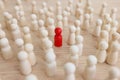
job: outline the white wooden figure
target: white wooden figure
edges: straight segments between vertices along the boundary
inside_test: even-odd
[[[23,10],[22,1],[23,0],[17,0],[17,4],[19,7],[21,12]]]
[[[23,37],[26,45],[27,42],[28,43],[32,43],[32,38],[30,32],[30,30],[28,26],[25,26],[23,29],[23,33],[24,33]]]
[[[49,19],[49,23],[47,28],[48,30],[49,36],[54,36],[55,32],[53,31],[55,30],[54,19],[50,18],[52,19]]]
[[[30,63],[31,63],[32,66],[36,64],[37,61],[36,58],[35,54],[33,50],[34,50],[33,44],[29,43],[25,44],[25,50],[28,54],[28,58]]]
[[[113,8],[111,11],[110,17],[111,15],[112,20],[116,20],[116,15],[117,17],[116,13],[117,15],[117,8]]]
[[[8,39],[5,37],[3,38],[1,38],[0,41],[1,50],[3,58],[7,60],[7,59],[11,59],[12,58],[14,53],[13,52],[9,43]]]
[[[99,16],[102,18],[103,18],[106,12],[107,3],[103,3],[102,6],[102,8],[101,8]]]
[[[14,8],[16,13],[16,17],[19,21],[20,18],[20,14],[19,16],[20,9],[19,6],[15,5],[17,6],[14,6]]]
[[[63,19],[62,15],[57,15],[57,26],[63,29],[63,24],[62,19]]]
[[[99,18],[96,22],[96,25],[93,32],[93,35],[99,37],[101,32],[102,22],[101,18],[100,20]]]
[[[76,68],[74,64],[70,62],[69,62],[65,64],[64,67],[65,76],[65,80],[76,80],[75,75]]]
[[[31,16],[32,20],[32,24],[33,28],[34,31],[38,31],[39,26],[38,25],[37,17],[36,14],[32,14]]]
[[[18,53],[18,57],[17,55],[19,62],[20,60],[20,70],[23,75],[28,75],[32,72],[32,68],[30,63],[28,59],[28,55],[27,52],[23,51],[21,51]]]
[[[101,41],[100,41],[98,49],[97,58],[98,62],[100,63],[104,63],[107,57],[107,51],[106,51],[108,47],[108,43],[104,40],[103,40]]]
[[[48,9],[47,4],[48,3],[44,2],[42,4],[43,11],[44,9],[44,13],[45,15],[47,11],[48,13]]]
[[[120,34],[118,32],[114,32],[111,36],[111,38],[109,42],[109,44],[108,53],[110,51],[111,47],[112,44],[115,43],[119,44]]]
[[[71,46],[70,47],[70,56],[71,54],[70,58],[71,62],[73,62],[76,66],[77,67],[78,67],[79,57],[79,49],[77,45],[73,45]]]
[[[4,11],[5,8],[4,3],[2,0],[0,0],[0,9]]]
[[[90,15],[89,14],[85,14],[84,18],[85,17],[83,24],[84,25],[83,28],[85,30],[89,30],[90,24]]]
[[[25,16],[24,11],[20,11],[19,14],[20,17],[19,22],[21,26],[21,27],[26,26],[26,20]]]
[[[19,38],[15,40],[15,42],[17,46],[19,49],[19,51],[24,50],[24,40],[21,38]]]
[[[92,23],[93,19],[93,13],[94,9],[92,7],[88,7],[88,12],[90,16],[90,23]]]
[[[73,0],[68,0],[68,5],[70,8],[70,13],[73,14]]]
[[[41,18],[38,22],[39,28],[39,30],[40,32],[45,29],[44,22]]]
[[[56,8],[56,15],[62,15],[62,11],[61,2],[59,1],[57,1],[56,6],[57,10]]]
[[[56,74],[57,67],[56,58],[55,54],[53,52],[49,52],[45,55],[46,63],[46,72],[48,76],[55,76]]]
[[[16,24],[11,24],[11,26],[13,38],[15,40],[19,38],[22,38],[21,32],[18,25]]]
[[[113,42],[115,43],[112,43],[110,49],[110,53],[108,54],[107,61],[108,64],[113,65],[117,64],[118,60],[118,58],[120,47],[119,49],[120,45],[120,44],[116,43],[118,42]]]
[[[52,18],[56,17],[53,15],[55,15],[54,12],[54,8],[50,6],[48,9],[51,19]]]
[[[45,20],[45,13],[43,9],[40,9],[39,12],[39,18],[43,20]]]
[[[18,20],[15,18],[14,17],[11,21],[11,24],[16,24],[17,25],[18,24]],[[18,28],[19,28],[19,27],[18,26]]]
[[[32,1],[32,14],[36,14],[37,15],[38,14],[38,10],[36,5],[37,5],[36,1]]]
[[[79,35],[80,35],[81,30],[81,26],[80,28],[81,24],[80,20],[75,20],[75,24],[74,22],[76,29],[76,36]]]
[[[26,76],[25,79],[26,80],[38,80],[37,76],[33,74],[30,74]]]
[[[70,11],[70,7],[68,5],[65,9],[65,12],[66,10],[69,17],[71,15]]]
[[[89,7],[91,7],[91,0],[87,0],[86,3],[85,9],[85,13],[88,14],[89,12]]]
[[[69,27],[69,31],[68,42],[69,45],[74,45],[75,43],[75,35],[76,29],[74,25],[73,25]]]
[[[89,55],[87,59],[87,64],[85,68],[84,75],[84,80],[94,80],[96,74],[96,70],[97,58],[95,56],[91,55]]]
[[[67,11],[63,11],[63,26],[66,27],[68,26],[68,16]]]
[[[81,21],[81,24],[83,24],[83,14],[84,16],[83,12],[84,13],[82,9],[80,9],[78,10],[78,14],[79,14],[77,18]]]
[[[104,80],[119,80],[120,76],[120,72],[119,68],[115,67],[111,67],[109,71],[109,74],[107,79]]]
[[[77,2],[79,3],[76,3],[75,17],[78,18],[79,16],[79,11],[81,8],[81,3]]]
[[[76,37],[76,45],[78,46],[79,50],[79,54],[77,55],[82,56],[83,52],[83,40],[84,40],[83,36],[79,35],[77,36]]]

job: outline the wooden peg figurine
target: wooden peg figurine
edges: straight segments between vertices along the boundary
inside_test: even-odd
[[[95,56],[91,55],[89,56],[88,56],[87,60],[87,64],[84,71],[84,80],[94,80],[95,79],[96,71],[97,58]]]
[[[28,75],[32,72],[32,68],[30,63],[28,59],[28,56],[27,52],[23,51],[21,51],[18,53],[18,57],[17,55],[19,62],[20,60],[20,69],[22,74],[24,75]]]
[[[69,31],[68,42],[69,45],[74,45],[75,43],[75,33],[76,29],[74,25],[73,25],[69,27]]]
[[[93,34],[94,35],[98,37],[100,36],[102,24],[102,20],[100,19],[99,18],[96,22],[96,25],[94,29]]]
[[[30,63],[31,63],[32,66],[36,64],[37,61],[36,58],[35,54],[33,50],[34,50],[33,44],[29,43],[25,44],[25,50],[28,54],[28,58]]]
[[[29,27],[25,26],[23,29],[23,33],[24,33],[23,37],[26,45],[27,42],[28,43],[32,43],[32,40]]]
[[[73,62],[76,66],[77,67],[78,67],[79,55],[79,49],[77,45],[73,45],[71,46],[70,47],[70,54],[71,54],[70,58],[71,62]]]
[[[74,64],[70,62],[66,63],[64,66],[65,76],[65,80],[76,80],[75,75],[76,68]]]
[[[97,57],[99,63],[104,63],[107,57],[107,51],[106,51],[108,47],[108,43],[104,40],[102,41],[100,41],[98,50]]]
[[[78,46],[79,50],[79,54],[77,55],[82,56],[83,52],[83,40],[84,40],[83,36],[79,35],[77,36],[76,37],[76,45]]]
[[[8,39],[5,37],[3,38],[1,38],[0,41],[1,50],[3,58],[7,60],[7,59],[11,59],[13,56],[13,52],[9,43]]]
[[[56,57],[54,53],[53,52],[49,52],[45,55],[46,63],[46,72],[48,76],[55,76],[56,74],[57,65],[56,62]]]

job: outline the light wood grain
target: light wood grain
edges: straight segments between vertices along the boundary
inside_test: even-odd
[[[47,77],[44,70],[45,70],[44,65],[45,62],[43,56],[44,58],[44,52],[41,50],[40,45],[39,36],[38,38],[39,32],[35,32],[31,31],[33,42],[35,49],[35,54],[37,57],[37,63],[33,68],[33,73],[36,74],[39,79],[40,80],[64,80],[64,75],[63,66],[68,60],[69,62],[69,47],[66,42],[67,42],[68,34],[68,27],[64,27],[63,34],[63,46],[60,48],[58,48],[54,47],[55,53],[57,57],[57,67],[58,67],[56,76],[54,77]],[[15,44],[12,38],[11,33],[10,31],[6,30],[6,28],[4,22],[3,13],[1,10],[0,15],[0,22],[3,26],[3,28],[5,31],[9,40],[10,44],[11,45],[13,50],[14,50],[14,54],[16,54],[13,59],[5,61],[0,54],[0,75],[2,78],[2,80],[23,80],[25,76],[21,75],[19,69],[19,63],[16,57],[17,53],[18,53],[18,49],[17,49]],[[81,75],[83,71],[86,64],[86,60],[87,56],[91,54],[96,55],[97,50],[96,48],[97,42],[97,38],[93,37],[91,32],[82,31],[81,33],[84,37],[84,43],[83,56],[80,57],[79,63],[79,67],[76,72],[76,80],[83,80]],[[107,11],[110,12],[110,9],[113,7],[117,7],[120,11],[120,1],[118,0],[91,0],[92,2],[92,6],[94,7],[95,11],[94,20],[92,25],[91,26],[92,30],[95,25],[95,20],[97,19],[97,15],[99,12],[101,7],[101,3],[102,5],[103,1],[106,1],[108,3],[108,7]],[[111,66],[105,63],[103,64],[97,64],[97,69],[96,80],[104,80],[108,75],[108,70]],[[26,24],[29,25],[31,27],[30,19],[31,9],[31,0],[25,0],[23,3],[24,8],[26,17],[29,22]],[[15,4],[16,0],[6,0],[6,11],[8,11],[12,13],[14,16],[15,12],[13,8],[13,7]],[[36,0],[38,8],[41,8],[41,3],[44,1],[46,1],[47,2],[49,6],[53,6],[57,5],[55,3],[57,0]],[[61,0],[64,8],[68,0]],[[72,17],[70,17],[70,25],[75,19]],[[116,66],[120,67],[120,58],[119,60],[117,65],[116,63]],[[119,10],[118,12],[118,20],[120,20],[119,17],[120,12]],[[74,2],[74,6],[77,1],[78,0],[74,0],[75,4]],[[84,3],[86,2],[83,0],[83,4]],[[53,37],[50,38],[53,39]],[[1,55],[1,51],[0,53]],[[120,57],[120,55],[118,56]]]

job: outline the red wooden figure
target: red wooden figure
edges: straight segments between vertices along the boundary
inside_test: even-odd
[[[62,29],[58,27],[55,29],[55,30],[54,43],[55,46],[57,47],[61,47],[62,45],[62,37],[61,32],[62,34]]]

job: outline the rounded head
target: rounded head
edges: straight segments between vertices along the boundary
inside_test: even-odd
[[[14,8],[17,12],[18,11],[20,10],[19,6],[14,6]]]
[[[108,43],[105,41],[101,41],[99,44],[99,49],[106,50],[108,47]]]
[[[18,22],[16,18],[13,18],[12,21],[13,24],[17,24],[17,22]]]
[[[116,67],[111,67],[109,71],[109,76],[112,78],[119,78],[120,76],[120,70]]]
[[[89,14],[85,14],[85,19],[89,19],[90,17],[90,15]]]
[[[1,44],[4,48],[5,47],[9,45],[8,39],[6,38],[2,38],[0,41],[0,46]]]
[[[110,14],[106,13],[105,12],[104,17],[105,19],[109,19],[110,18]]]
[[[47,30],[43,30],[42,29],[41,34],[43,37],[47,37],[48,35],[48,31]]]
[[[40,27],[43,26],[44,26],[44,21],[43,20],[39,20],[38,22]]]
[[[3,38],[7,37],[6,36],[5,32],[2,30],[0,30],[0,39]]]
[[[30,31],[29,27],[27,26],[26,25],[23,29],[24,34],[25,33],[29,33]]]
[[[24,11],[19,11],[20,16],[24,16]]]
[[[112,24],[113,27],[117,27],[118,25],[118,21],[117,20],[113,20],[112,23]]]
[[[106,38],[108,34],[109,33],[105,30],[102,30],[100,34],[101,38]]]
[[[37,80],[39,79],[35,76],[37,75],[31,74],[30,74],[26,76],[25,79],[26,80]]]
[[[58,0],[56,4],[58,5],[56,6],[58,6],[62,5],[61,4],[60,0],[59,2]]]
[[[96,21],[97,25],[102,25],[102,20],[101,19],[97,19],[97,23]]]
[[[11,28],[12,30],[16,30],[18,27],[18,25],[16,24],[11,24]]]
[[[62,15],[57,15],[57,19],[60,20],[62,20],[63,16],[62,18]]]
[[[83,36],[79,35],[77,36],[76,37],[76,42],[77,44],[82,43],[84,39]]]
[[[80,26],[81,23],[80,20],[75,20],[75,26]]]
[[[54,24],[54,19],[50,18],[51,19],[48,19],[49,24],[52,24],[50,25]]]
[[[28,56],[27,52],[23,51],[20,51],[18,54],[18,59],[22,61],[22,60],[26,60],[28,57]]]
[[[33,44],[29,43],[28,43],[26,44],[25,45],[25,50],[28,52],[34,51],[32,50],[34,49]]]
[[[24,43],[23,39],[16,39],[15,42],[18,46],[20,46],[24,45]]]
[[[40,14],[44,14],[44,10],[42,9],[40,9],[39,12]]]
[[[92,7],[88,7],[89,12],[92,13],[93,13],[94,9]]]
[[[120,34],[116,32],[112,34],[112,39],[114,40],[118,40],[120,38]]]
[[[38,18],[37,17],[36,14],[31,14],[31,18],[34,20]]]
[[[45,2],[43,2],[42,5],[44,7],[46,7],[47,3]]]
[[[71,46],[70,47],[70,53],[74,54],[78,54],[79,53],[79,49],[78,46],[74,45],[73,45]]]
[[[55,33],[57,34],[61,34],[62,30],[60,27],[56,27],[58,28],[55,28]]]
[[[45,43],[47,49],[52,48],[53,43],[52,42],[52,41],[46,39],[44,43]]]
[[[67,11],[63,11],[63,16],[67,16],[68,15]]]
[[[107,7],[107,3],[104,2],[102,5],[103,8]]]
[[[36,1],[32,1],[32,5],[36,5]]]
[[[64,65],[64,69],[67,74],[75,73],[76,69],[75,65],[73,63],[69,62]]]
[[[50,6],[48,9],[51,13],[52,12],[54,11],[53,7]]]
[[[45,57],[46,61],[50,63],[55,61],[56,57],[54,53],[54,52],[51,51],[51,52],[46,53]]]
[[[87,64],[89,65],[93,65],[97,64],[97,58],[95,56],[91,55],[89,55],[87,59]]]
[[[65,9],[66,11],[70,11],[71,10],[69,6],[68,5]]]
[[[111,12],[112,10],[112,13],[116,13],[117,12],[117,8],[112,8]]]
[[[76,29],[74,25],[70,26],[70,32],[72,32],[72,33],[76,31]]]
[[[81,16],[83,14],[83,10],[82,9],[78,9],[78,12]]]

